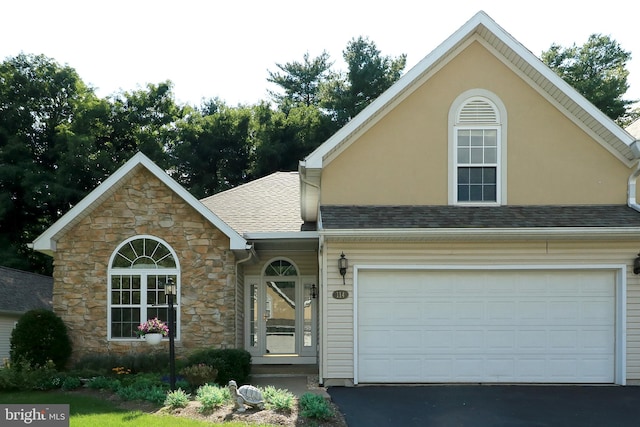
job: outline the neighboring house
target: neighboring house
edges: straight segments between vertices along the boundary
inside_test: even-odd
[[[258,364],[317,363],[322,384],[499,382],[518,383],[628,383],[640,380],[640,280],[632,271],[640,245],[640,216],[635,182],[640,172],[638,142],[575,91],[483,12],[479,12],[362,112],[300,163],[299,173],[276,173],[198,202],[144,155],[139,153],[33,242],[34,249],[54,256],[54,308],[71,330],[75,358],[95,352],[147,352],[146,344],[133,337],[138,322],[157,315],[166,319],[163,285],[170,277],[178,283],[176,343],[179,356],[204,346],[246,348]],[[342,253],[348,262],[341,274],[339,263]]]
[[[22,314],[33,309],[52,309],[52,301],[53,281],[52,277],[46,276],[5,267],[0,267],[0,368],[4,359],[8,359],[10,355],[10,344],[11,334],[15,325]]]

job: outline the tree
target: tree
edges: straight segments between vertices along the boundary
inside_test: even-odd
[[[109,156],[106,162],[120,165],[139,151],[142,152],[161,167],[168,167],[167,158],[164,153],[175,145],[178,137],[176,124],[180,121],[184,114],[183,107],[177,105],[172,91],[173,85],[169,80],[158,84],[147,84],[145,89],[120,93],[109,97],[110,115],[97,144],[100,152]]]
[[[255,162],[253,173],[255,177],[264,176],[276,171],[292,171],[297,170],[299,161],[311,152],[334,132],[335,124],[315,106],[300,105],[284,110],[273,111],[266,102],[254,107],[254,120],[253,127],[255,151]]]
[[[613,120],[621,118],[625,113],[628,105],[634,102],[622,98],[628,89],[627,78],[629,73],[626,67],[627,63],[631,58],[630,52],[626,51],[614,40],[609,37],[598,34],[592,34],[584,45],[579,47],[575,45],[565,48],[553,43],[548,50],[543,52],[541,56],[542,61],[598,108]]]
[[[174,148],[170,149],[173,165],[172,176],[195,196],[201,198],[235,186],[246,181],[250,169],[252,148],[250,134],[251,110],[246,107],[230,108],[219,100],[210,100],[199,110],[190,111],[178,125],[179,141]]]
[[[343,56],[348,66],[348,72],[344,73],[335,73],[329,78],[329,82],[325,87],[323,92],[324,100],[323,106],[331,111],[336,122],[341,126],[360,112],[400,78],[406,65],[406,55],[403,54],[396,58],[381,55],[374,42],[361,36],[350,41],[343,52]]]
[[[81,153],[71,146],[72,124],[82,105],[95,99],[93,91],[84,84],[72,67],[61,65],[46,56],[21,54],[0,63],[0,244],[0,255],[3,264],[11,267],[44,273],[51,272],[51,261],[43,255],[33,253],[26,245],[38,235],[83,195],[81,191],[76,192],[67,179],[61,178],[61,167],[69,161],[71,151],[76,155],[87,156],[86,152]]]
[[[280,105],[287,101],[291,102],[294,106],[299,105],[311,106],[320,104],[320,90],[321,86],[326,80],[329,70],[333,64],[329,59],[330,55],[325,51],[320,55],[311,60],[308,52],[304,54],[302,63],[296,61],[287,63],[283,65],[276,63],[276,66],[284,73],[268,71],[269,76],[267,81],[274,83],[284,90],[284,94],[280,94],[269,90],[269,92],[275,102]]]

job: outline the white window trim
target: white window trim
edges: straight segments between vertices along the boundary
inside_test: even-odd
[[[158,276],[175,276],[177,293],[174,299],[173,305],[176,313],[176,333],[175,340],[180,341],[181,319],[180,311],[181,295],[181,285],[180,264],[176,253],[172,247],[164,240],[155,236],[149,235],[136,235],[121,242],[113,252],[109,260],[108,268],[107,299],[107,341],[125,342],[138,341],[138,338],[112,338],[111,329],[111,315],[112,301],[111,296],[112,292],[111,285],[113,275],[139,275],[145,278],[149,275]],[[123,268],[112,268],[113,261],[120,249],[130,242],[139,239],[149,239],[162,244],[170,251],[176,264],[176,268],[141,269]],[[141,282],[141,289],[140,304],[141,316],[140,323],[144,322],[148,320],[145,315],[147,307],[147,303],[146,280]]]
[[[504,105],[498,96],[488,90],[476,88],[464,92],[456,98],[449,109],[448,122],[448,205],[477,206],[494,206],[507,204],[507,113]],[[457,197],[457,173],[458,169],[457,154],[457,129],[470,129],[468,128],[498,129],[498,163],[496,173],[496,202],[458,202]],[[498,109],[498,123],[474,126],[470,124],[457,125],[457,118],[460,110],[471,98],[484,97]]]

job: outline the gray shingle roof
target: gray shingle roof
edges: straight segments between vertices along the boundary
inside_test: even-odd
[[[359,206],[325,205],[320,207],[323,229],[411,229],[422,228],[426,229],[447,228],[518,228],[559,227],[640,227],[640,213],[625,205],[553,206],[498,206],[492,207],[458,206]]]
[[[5,267],[0,267],[0,311],[16,312],[20,313],[35,309],[45,308],[46,309],[52,309],[53,277],[46,276]]]
[[[289,232],[310,231],[315,229],[314,224],[303,224],[300,211],[300,181],[298,172],[277,172],[204,199],[200,201],[240,235],[247,233],[272,232]]]

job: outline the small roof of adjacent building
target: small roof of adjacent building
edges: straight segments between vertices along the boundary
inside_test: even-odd
[[[253,233],[281,233],[309,231],[309,227],[303,223],[300,212],[300,187],[299,174],[295,172],[277,172],[231,189],[216,194],[201,200],[204,205],[233,229],[243,236]]]
[[[53,279],[52,277],[5,267],[0,267],[0,312],[23,313],[33,309],[52,309]]]

